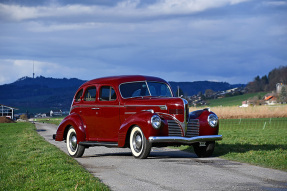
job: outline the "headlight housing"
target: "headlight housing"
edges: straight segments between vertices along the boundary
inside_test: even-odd
[[[213,114],[210,114],[208,117],[208,122],[211,127],[214,128],[218,125],[218,119],[217,115]]]
[[[157,115],[153,115],[151,118],[151,123],[153,127],[153,128],[158,129],[160,128],[161,124],[161,118]]]

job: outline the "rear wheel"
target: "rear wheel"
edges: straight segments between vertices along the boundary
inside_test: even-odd
[[[77,144],[77,137],[75,129],[73,127],[69,127],[71,128],[68,130],[66,141],[68,151],[69,155],[76,158],[77,157],[81,157],[83,154],[85,150],[85,147],[81,145]]]
[[[151,145],[145,137],[140,127],[136,126],[132,129],[130,136],[130,145],[131,151],[134,157],[137,158],[143,159],[148,157],[147,156],[150,154],[151,149]]]
[[[201,146],[199,145],[201,144],[197,143],[193,145],[194,151],[198,157],[210,157],[212,154],[214,150],[215,146],[215,141],[210,141],[212,142],[206,142],[205,146]]]

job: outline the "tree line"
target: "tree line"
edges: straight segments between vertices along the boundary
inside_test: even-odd
[[[276,88],[276,84],[278,83],[287,84],[287,66],[281,66],[281,67],[273,69],[273,70],[269,72],[268,77],[267,75],[261,76],[263,77],[257,76],[255,77],[253,81],[248,83],[246,87],[246,89],[249,93],[253,93],[265,91],[274,91]]]

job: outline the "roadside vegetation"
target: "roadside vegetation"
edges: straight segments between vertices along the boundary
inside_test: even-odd
[[[29,123],[18,123],[8,124],[0,123],[0,161],[0,190],[109,190],[109,188],[103,184],[97,179],[94,177],[82,167],[72,158],[67,155],[54,146],[48,143],[41,137],[37,133],[34,125]]]
[[[38,118],[33,121],[37,122],[35,121],[39,122],[48,123],[52,124],[59,125],[64,118],[65,117],[53,117],[51,118]]]
[[[223,140],[216,143],[216,147],[213,156],[219,157],[227,159],[256,165],[266,167],[287,171],[287,105],[267,106],[254,106],[243,108],[237,106],[217,107],[211,107],[211,110],[217,114],[220,120],[219,134],[223,135]],[[192,147],[185,146],[179,148],[187,151],[192,151]],[[201,108],[190,108],[190,111],[196,110]]]
[[[287,136],[286,138],[287,130],[287,118],[264,118],[260,119],[224,119],[220,120],[220,127],[219,134],[223,134],[223,140],[217,142],[213,156],[246,163],[276,169],[287,171]],[[183,146],[179,149],[191,152],[193,150],[192,147],[187,146]]]
[[[263,118],[259,119],[226,119],[220,120],[220,129],[219,133],[224,136],[223,140],[217,143],[217,149],[215,149],[214,155],[222,157],[227,159],[240,161],[256,165],[278,169],[287,171],[287,118]]]

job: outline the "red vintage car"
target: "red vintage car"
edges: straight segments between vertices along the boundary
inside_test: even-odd
[[[136,75],[138,76],[120,76],[100,78],[89,81],[80,86],[74,97],[71,107],[70,113],[60,124],[54,137],[56,141],[66,141],[68,152],[72,157],[81,157],[86,148],[95,146],[118,147],[129,147],[134,157],[139,158],[146,158],[150,153],[152,146],[158,147],[188,145],[192,145],[198,157],[209,157],[213,152],[215,145],[215,141],[223,139],[218,133],[219,125],[217,116],[208,109],[206,109],[189,112],[188,102],[185,99],[174,97],[170,86],[165,80],[155,77]]]

